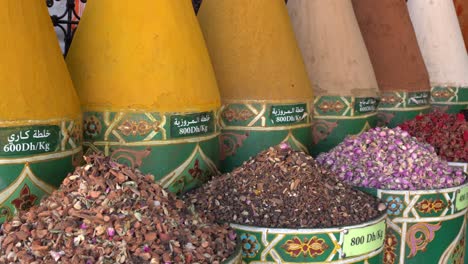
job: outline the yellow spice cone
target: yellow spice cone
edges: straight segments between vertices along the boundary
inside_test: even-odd
[[[74,89],[59,47],[45,3],[41,1],[4,1],[0,10],[0,90],[2,96],[0,103],[0,223],[12,217],[15,211],[24,210],[37,203],[44,194],[50,194],[54,188],[59,186],[64,177],[72,170],[79,160],[81,148],[81,115],[78,98]]]
[[[124,110],[148,110],[162,112],[204,111],[216,109],[219,105],[219,94],[209,57],[190,1],[153,0],[143,0],[137,4],[124,0],[99,0],[88,3],[66,59],[76,88],[85,111]]]
[[[223,131],[221,138],[222,148],[222,167],[225,172],[239,165],[249,157],[264,149],[281,141],[287,141],[292,145],[305,151],[310,144],[310,116],[309,107],[312,100],[312,91],[299,48],[298,48],[285,4],[283,0],[245,0],[231,1],[203,0],[198,16],[213,63],[220,89],[223,106],[220,120]]]
[[[75,119],[79,117],[80,111],[77,97],[61,54],[53,28],[44,3],[40,1],[5,1],[0,10],[0,87],[2,95],[0,102],[0,121],[39,120],[67,118]]]
[[[220,104],[219,94],[213,70],[201,32],[190,1],[155,0],[144,0],[136,4],[126,0],[101,0],[88,2],[68,55],[67,61],[84,110],[84,137],[89,151],[102,150],[113,158],[133,166],[138,166],[142,171],[154,174],[160,183],[174,192],[182,192],[195,187],[206,181],[215,172],[218,158],[218,133],[215,117]]]

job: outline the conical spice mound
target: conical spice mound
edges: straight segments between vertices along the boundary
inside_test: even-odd
[[[393,127],[405,121],[413,118],[418,114],[429,110],[430,92],[429,78],[409,15],[405,0],[383,0],[379,1],[363,0],[353,0],[353,7],[371,59],[382,96],[379,106],[379,120],[382,125]]]
[[[376,125],[377,103],[378,90],[377,83],[369,56],[352,8],[351,0],[290,0],[287,5],[299,45],[303,55],[310,79],[314,87],[316,95],[314,103],[313,143],[312,154],[316,155],[321,152],[327,151],[339,143],[349,134],[356,134]]]
[[[464,38],[465,46],[468,52],[468,1],[464,0],[454,0],[454,2],[457,14],[462,32]]]
[[[435,0],[431,1],[417,0],[408,0],[407,5],[421,51],[429,74],[431,85],[431,102],[433,106],[452,113],[458,113],[460,110],[468,107],[468,58],[464,44],[453,1]]]
[[[50,194],[61,182],[81,156],[81,116],[78,99],[64,61],[44,2],[40,1],[5,1],[0,11],[0,89],[2,96],[0,104],[0,172],[3,176],[0,181],[0,223],[12,217],[16,210],[26,209],[38,202],[44,194]],[[53,174],[49,173],[53,169]]]
[[[222,169],[227,172],[262,150],[283,141],[289,141],[295,148],[306,150],[310,142],[310,115],[309,108],[312,101],[312,92],[301,54],[296,42],[285,5],[283,0],[249,0],[229,1],[203,0],[198,15],[200,23],[213,63],[219,86],[223,104],[220,120],[223,132],[221,139],[221,149]]]
[[[144,0],[136,4],[121,0],[101,0],[88,3],[68,55],[67,61],[84,110],[84,136],[89,152],[100,150],[120,161],[154,174],[157,181],[174,192],[180,192],[196,187],[207,180],[217,170],[218,148],[218,130],[216,126],[215,114],[220,105],[220,100],[215,77],[203,38],[190,1],[174,1],[166,0],[158,1]]]

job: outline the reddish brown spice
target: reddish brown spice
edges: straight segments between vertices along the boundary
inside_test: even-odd
[[[419,115],[414,119],[406,122],[400,125],[402,129],[407,131],[419,140],[430,144],[434,147],[438,155],[445,160],[452,162],[468,162],[468,124],[463,114],[450,114],[438,111],[423,115]]]
[[[379,88],[382,92],[405,91],[430,91],[429,75],[428,75],[407,8],[405,0],[352,0],[354,11],[373,65]]]
[[[107,158],[99,155],[85,158],[88,164],[83,167],[79,167],[65,179],[59,190],[28,211],[20,211],[18,215],[9,222],[4,223],[0,231],[0,263],[69,263],[73,264],[124,263],[220,263],[233,253],[235,246],[235,233],[225,225],[211,224],[201,217],[183,202],[154,182],[154,177],[114,162]]]

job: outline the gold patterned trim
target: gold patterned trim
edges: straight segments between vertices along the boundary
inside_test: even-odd
[[[210,170],[214,172],[213,174],[218,174],[219,172],[216,166],[210,158],[206,156],[206,155],[197,143],[196,147],[193,151],[189,157],[177,168],[173,171],[166,175],[159,181],[161,185],[165,188],[169,187],[175,180],[177,180],[178,176],[181,175],[190,164],[196,156],[198,152],[199,153],[204,162],[205,162],[210,169]]]
[[[162,141],[146,141],[128,142],[102,141],[86,142],[83,144],[87,143],[92,144],[96,146],[152,146],[169,145],[173,144],[192,143],[196,143],[202,141],[207,141],[214,138],[218,137],[220,134],[220,132],[216,132],[216,133],[201,137],[195,137],[175,139],[168,140]]]
[[[378,112],[377,111],[372,113],[358,116],[328,116],[314,115],[313,119],[318,119],[335,120],[352,120],[365,119],[371,117],[377,116]]]
[[[16,126],[40,125],[58,125],[62,123],[63,122],[72,122],[70,121],[76,122],[76,120],[81,120],[82,116],[81,115],[76,119],[64,118],[60,119],[56,119],[38,120],[28,120],[8,121],[0,121],[0,126],[1,128],[5,127]]]
[[[218,113],[223,113],[223,111],[231,105],[245,105],[254,117],[246,126],[232,126],[226,125],[223,119],[221,114],[218,114],[217,120],[220,128],[224,130],[235,130],[268,131],[276,131],[281,130],[288,129],[292,127],[307,127],[307,125],[311,123],[311,118],[312,114],[311,107],[313,104],[313,100],[294,100],[278,101],[274,100],[270,101],[266,100],[225,100]],[[272,126],[267,126],[267,110],[269,106],[278,105],[288,105],[291,104],[306,104],[306,110],[307,115],[305,119],[306,123],[290,126],[280,126],[276,127]],[[260,105],[261,109],[257,109],[254,104]],[[253,126],[260,121],[261,125],[257,126]]]
[[[403,112],[408,112],[415,111],[426,110],[430,108],[432,106],[429,104],[421,107],[417,107],[401,108],[383,108],[379,107],[378,110],[379,111],[386,111]]]
[[[228,130],[247,131],[280,131],[292,129],[303,128],[311,127],[313,123],[304,123],[306,124],[301,124],[289,126],[268,127],[251,127],[235,126],[231,126],[223,127],[223,130]]]
[[[4,158],[0,159],[0,165],[13,164],[19,164],[28,163],[26,162],[32,163],[46,161],[57,159],[73,155],[78,153],[83,150],[81,146],[79,147],[71,150],[58,152],[49,153],[36,155],[32,155],[27,157],[6,159]]]
[[[14,194],[21,184],[28,177],[31,181],[36,187],[49,194],[53,192],[56,189],[51,186],[45,183],[34,175],[34,174],[30,169],[28,164],[26,164],[18,178],[10,185],[1,192],[0,193],[0,204],[2,204],[6,201]]]
[[[282,100],[284,99],[272,100],[247,100],[222,100],[222,105],[235,104],[295,104],[299,102],[308,103],[313,103],[314,99],[310,98],[312,99],[296,98],[298,99],[288,99]]]

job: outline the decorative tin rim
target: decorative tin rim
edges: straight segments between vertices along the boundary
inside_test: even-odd
[[[333,251],[327,258],[327,263],[353,263],[377,256],[383,251],[384,247],[386,224],[387,216],[386,212],[382,212],[382,215],[372,220],[361,224],[349,226],[326,228],[297,228],[293,229],[287,228],[272,228],[248,226],[236,224],[229,224],[238,234],[245,232],[248,233],[261,233],[264,240],[265,236],[274,235],[278,237],[267,243],[262,251],[261,261],[258,262],[254,261],[250,263],[297,263],[295,262],[288,262],[282,259],[278,252],[274,249],[281,239],[289,235],[303,236],[316,235],[323,235],[330,236],[334,245]],[[362,243],[353,245],[353,241],[358,237],[367,237],[372,233],[374,238],[368,246],[362,247],[363,246],[353,247]],[[269,254],[276,262],[266,261],[265,254]],[[376,239],[376,243],[372,242]],[[296,262],[299,263],[306,263],[304,262]]]
[[[378,192],[382,192],[394,194],[404,194],[408,193],[417,195],[420,194],[426,194],[424,195],[431,194],[444,193],[449,192],[453,192],[457,191],[466,187],[468,187],[468,174],[464,173],[467,177],[464,184],[454,187],[438,189],[420,190],[397,190],[383,189],[367,187],[354,186],[360,189],[369,190],[377,190]]]
[[[271,234],[288,234],[305,233],[309,234],[322,233],[328,233],[341,232],[352,229],[357,229],[373,225],[385,220],[387,217],[387,213],[384,211],[379,217],[361,224],[356,225],[339,227],[321,228],[277,228],[261,227],[244,225],[232,223],[228,224],[233,228],[238,230],[251,231],[257,232],[260,230],[264,230]]]
[[[222,264],[234,264],[243,263],[241,262],[242,258],[242,248],[240,243],[236,243],[236,245],[235,250],[234,250],[232,255],[225,260],[220,263]]]
[[[448,165],[451,166],[462,167],[466,170],[467,167],[468,169],[468,162],[448,162]]]

